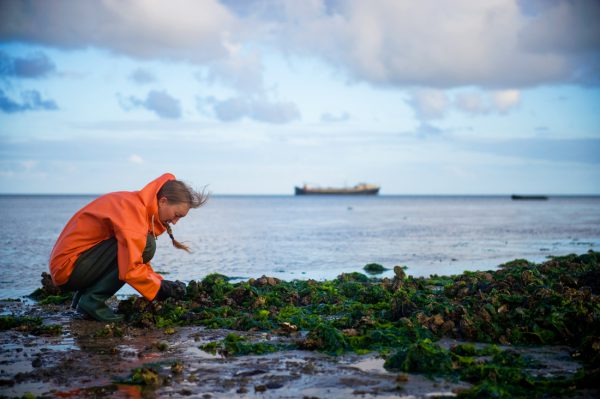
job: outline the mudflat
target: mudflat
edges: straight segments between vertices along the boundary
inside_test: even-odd
[[[5,397],[249,397],[304,397],[308,398],[385,397],[599,397],[600,360],[600,253],[590,251],[585,254],[554,258],[538,265],[520,259],[500,266],[497,270],[420,278],[407,277],[401,267],[396,267],[394,279],[371,277],[358,273],[345,274],[332,281],[296,280],[288,282],[265,276],[234,284],[225,276],[213,274],[198,282],[190,281],[185,300],[151,303],[137,296],[110,304],[127,317],[125,323],[107,324],[84,319],[69,308],[70,294],[51,289],[47,278],[33,300],[28,298],[0,301],[0,394]]]

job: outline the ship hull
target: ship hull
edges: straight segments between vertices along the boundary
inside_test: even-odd
[[[512,194],[514,195],[511,195],[512,200],[547,200],[548,198],[547,196],[543,195],[518,195]]]
[[[379,188],[365,189],[327,189],[309,188],[295,187],[295,195],[377,195],[379,192]]]

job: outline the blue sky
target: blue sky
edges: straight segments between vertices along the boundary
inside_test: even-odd
[[[292,194],[294,185],[340,186],[366,182],[382,185],[382,194],[508,194],[513,193],[600,194],[600,8],[598,1],[423,0],[309,1],[240,0],[32,1],[4,0],[0,6],[0,193],[96,193],[136,189],[167,170],[198,187],[207,185],[214,194]]]

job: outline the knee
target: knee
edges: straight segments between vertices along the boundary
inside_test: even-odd
[[[154,237],[152,234],[148,234],[147,237],[146,245],[143,252],[142,256],[143,260],[144,263],[148,263],[153,257],[156,251],[156,242]]]

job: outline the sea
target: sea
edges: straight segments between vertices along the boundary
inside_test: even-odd
[[[221,273],[236,281],[268,275],[284,280],[305,279],[325,280],[334,278],[342,273],[361,272],[367,263],[377,263],[389,269],[379,276],[392,276],[394,265],[404,266],[408,275],[419,276],[459,274],[466,270],[493,270],[503,263],[518,258],[540,263],[549,257],[600,249],[600,197],[570,196],[551,196],[546,201],[512,200],[510,196],[288,196],[235,196],[213,195],[203,207],[192,210],[173,227],[175,237],[192,248],[191,254],[173,247],[166,233],[159,237],[152,267],[167,279],[184,281],[199,280],[211,273]],[[69,218],[96,196],[52,195],[0,195],[0,220],[4,221],[0,234],[0,298],[22,298],[40,286],[41,273],[48,270],[48,258],[56,240]],[[127,284],[117,295],[124,296],[136,293]]]

